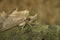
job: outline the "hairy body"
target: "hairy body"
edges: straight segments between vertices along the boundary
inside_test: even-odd
[[[2,28],[0,30],[3,31],[9,29],[22,23],[25,22],[26,19],[29,15],[29,11],[27,10],[22,11],[18,12],[16,11],[18,10],[16,10],[12,12],[7,18],[3,19],[0,19],[5,21],[2,21],[3,25],[2,23]],[[4,18],[4,14],[2,17]],[[1,24],[0,23],[0,25],[1,25]]]

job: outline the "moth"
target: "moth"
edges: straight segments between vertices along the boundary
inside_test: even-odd
[[[35,16],[31,16],[30,17],[29,12],[28,10],[21,11],[17,11],[17,9],[11,13],[4,21],[2,27],[1,29],[0,27],[0,31],[3,31],[14,27],[18,25],[21,26],[23,26],[22,29],[26,24],[31,26],[31,23],[32,25],[35,20],[36,20],[37,14],[33,15]]]

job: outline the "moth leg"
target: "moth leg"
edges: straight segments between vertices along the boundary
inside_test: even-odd
[[[23,26],[21,28],[23,31],[24,26],[25,28],[26,22],[22,22],[24,23],[20,23],[19,26]]]

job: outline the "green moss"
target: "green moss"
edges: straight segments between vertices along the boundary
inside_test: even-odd
[[[31,26],[33,27],[27,26],[23,29],[20,28],[22,27],[16,27],[6,31],[2,32],[0,32],[0,40],[56,40],[60,39],[59,36],[60,38],[59,34],[60,36],[60,28],[59,30],[60,27],[58,26],[53,26],[55,27],[51,26],[48,26],[45,25],[41,26]]]

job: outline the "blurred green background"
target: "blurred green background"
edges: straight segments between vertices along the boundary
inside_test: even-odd
[[[16,27],[6,31],[2,32],[0,32],[0,40],[60,40],[60,27],[58,26],[51,26],[45,25],[41,26],[42,25],[38,26],[31,26],[33,27],[27,26],[23,29],[20,28],[22,27]]]

